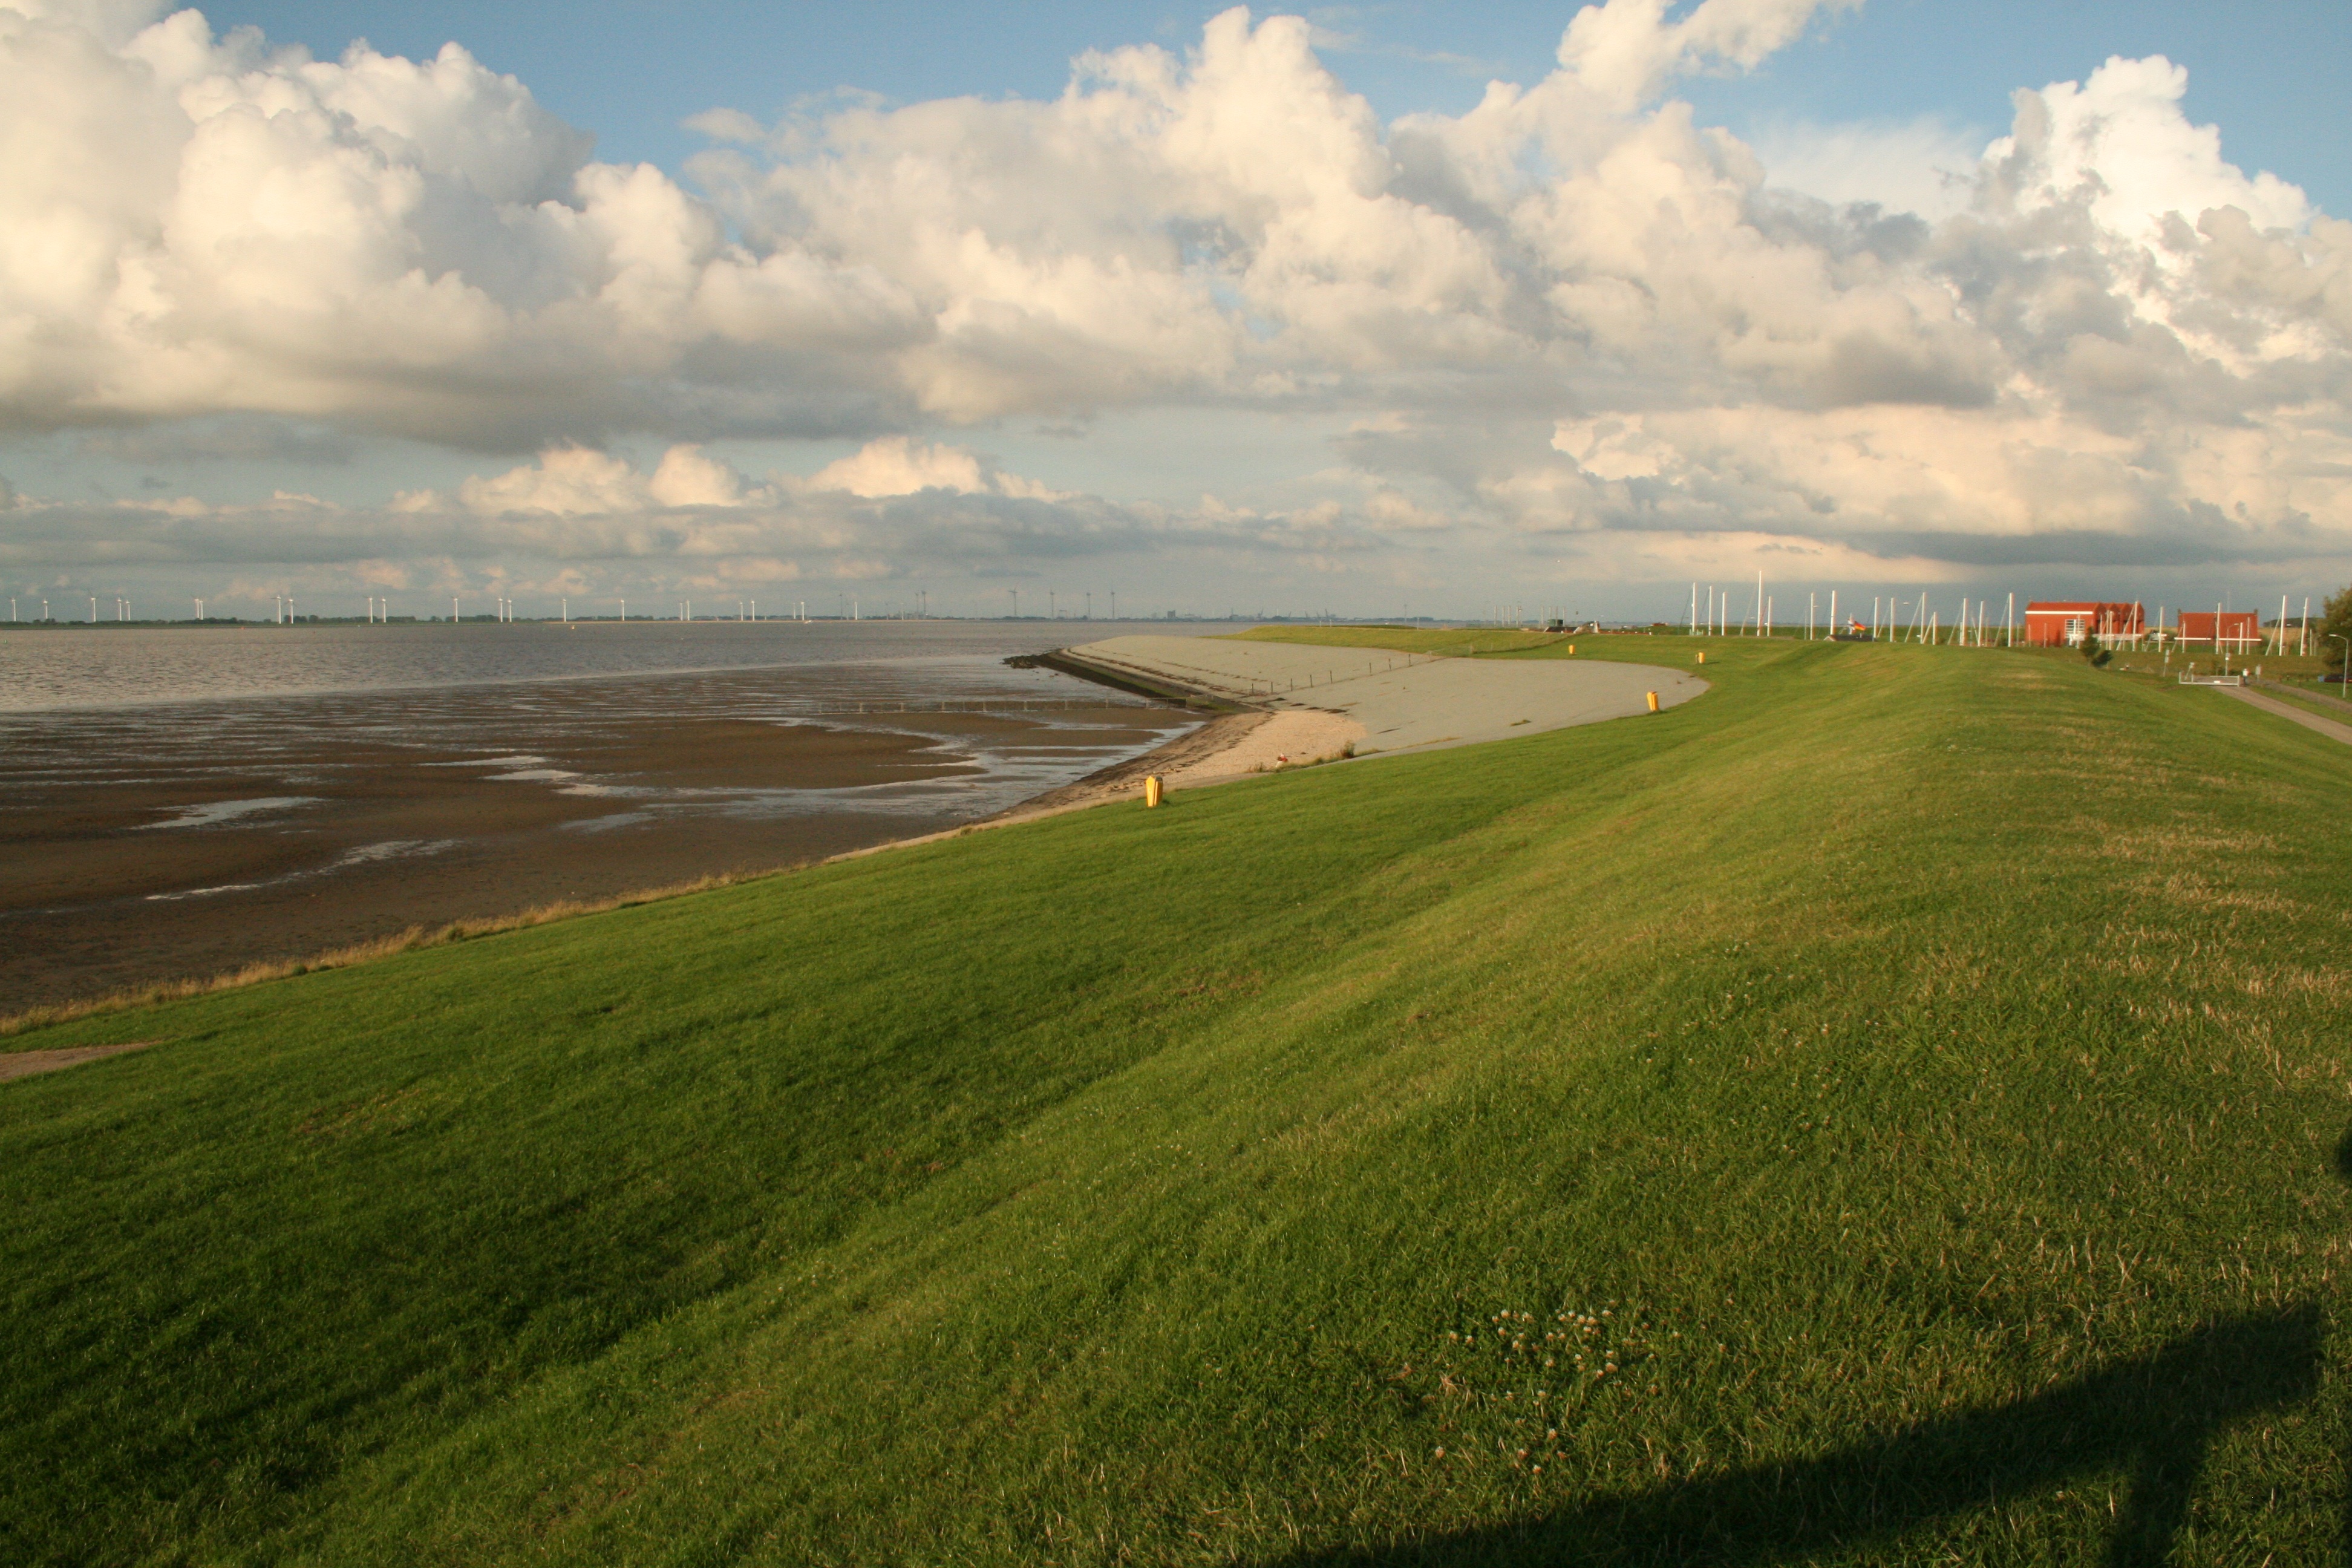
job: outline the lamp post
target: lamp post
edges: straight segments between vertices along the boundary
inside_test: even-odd
[[[2344,642],[2347,649],[2344,668],[2345,679],[2352,681],[2352,638],[2340,634],[2326,634],[2327,639]]]

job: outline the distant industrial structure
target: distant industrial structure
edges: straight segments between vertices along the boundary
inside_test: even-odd
[[[2245,652],[2265,641],[2258,612],[2247,611],[2182,612],[2179,616],[2173,637],[2183,646],[2206,646],[2222,652]]]
[[[2080,646],[2088,636],[2095,636],[2103,643],[2127,642],[2136,647],[2148,631],[2142,605],[2137,602],[2039,601],[2029,603],[2025,614],[2024,641],[2031,646]]]
[[[2026,606],[2022,641],[2030,647],[2080,647],[2092,637],[2104,646],[2140,647],[2144,641],[2186,648],[2205,647],[2221,654],[2245,654],[2273,645],[2277,652],[2302,651],[2303,625],[2290,620],[2284,608],[2273,630],[2265,630],[2259,611],[2180,611],[2168,626],[2161,610],[2152,624],[2140,603],[2117,601],[2033,601]]]

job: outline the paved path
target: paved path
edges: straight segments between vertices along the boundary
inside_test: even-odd
[[[1501,739],[1645,712],[1647,692],[1656,690],[1663,707],[1679,704],[1706,689],[1706,682],[1681,671],[1611,660],[1434,658],[1373,649],[1213,638],[1138,636],[1108,639],[1067,650],[1076,658],[1274,709],[1314,709],[1344,716],[1363,728],[1357,754],[1435,748]]]
[[[2347,744],[2352,744],[2352,726],[2312,712],[2299,706],[2241,688],[2226,687],[2218,689],[2229,695]]]

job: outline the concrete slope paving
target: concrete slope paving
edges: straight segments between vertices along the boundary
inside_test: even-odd
[[[1112,638],[1066,650],[1075,659],[1272,710],[1317,710],[1343,716],[1363,728],[1356,747],[1359,755],[1480,742],[1644,712],[1648,691],[1657,691],[1662,707],[1685,702],[1706,689],[1706,681],[1677,670],[1612,661],[1480,659],[1410,656],[1381,650],[1196,637],[1139,636]]]

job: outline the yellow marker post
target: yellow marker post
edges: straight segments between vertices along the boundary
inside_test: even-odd
[[[1696,663],[1703,665],[1706,660],[1706,654],[1704,649],[1696,653]]]
[[[1575,651],[1575,647],[1573,644],[1569,644],[1566,648],[1567,654],[1572,657]]]
[[[1161,804],[1163,790],[1162,783],[1159,775],[1148,775],[1144,783],[1144,803],[1148,808],[1156,808]]]
[[[1654,689],[1646,693],[1648,710],[1652,713],[1657,713],[1660,710],[1660,703],[1658,694]]]

